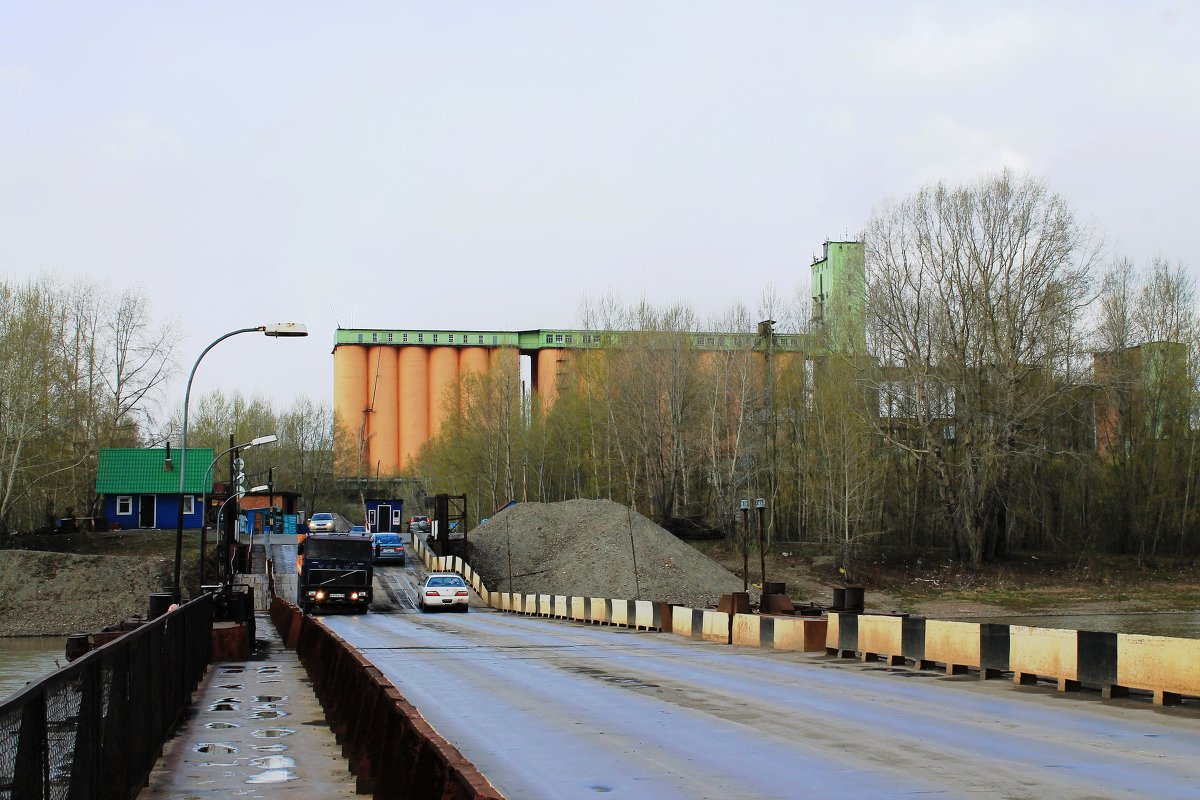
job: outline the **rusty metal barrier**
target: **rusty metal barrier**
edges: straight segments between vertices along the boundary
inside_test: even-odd
[[[174,611],[167,613],[84,655],[68,665],[31,684],[0,704],[0,797],[4,800],[90,800],[94,798],[130,800],[140,792],[162,749],[162,744],[177,724],[209,662],[213,607],[212,596],[205,594]]]
[[[391,682],[358,651],[313,617],[302,614],[297,607],[276,596],[270,610],[271,619],[289,647],[294,647],[309,675],[315,693],[355,778],[358,794],[372,794],[378,800],[504,800],[502,796],[467,759],[432,728]]]

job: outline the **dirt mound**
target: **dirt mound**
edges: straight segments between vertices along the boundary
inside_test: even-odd
[[[2,550],[0,554],[0,636],[66,635],[94,631],[132,616],[147,614],[150,593],[161,591],[164,574],[169,574],[172,565],[164,560],[159,562],[136,558],[13,550]]]
[[[647,518],[615,502],[604,500],[573,500],[555,503],[518,503],[497,514],[487,524],[472,530],[470,564],[479,572],[491,590],[664,601],[695,607],[713,606],[722,594],[743,590],[742,580]]]

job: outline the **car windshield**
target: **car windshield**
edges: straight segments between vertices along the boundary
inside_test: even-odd
[[[400,537],[395,534],[376,534],[375,539],[376,543],[390,545],[395,545],[400,544]]]
[[[466,585],[461,578],[455,577],[430,577],[427,584],[432,587],[461,587]]]
[[[318,520],[328,520],[332,519],[332,514],[328,513],[317,513],[310,518],[315,521]]]

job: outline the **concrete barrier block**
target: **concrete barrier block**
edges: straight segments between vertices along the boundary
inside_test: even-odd
[[[826,646],[828,619],[823,617],[775,617],[770,620],[772,624],[771,641],[767,644],[765,636],[763,646],[769,646],[773,649],[798,652],[821,652]]]
[[[1057,679],[1064,682],[1060,685],[1061,689],[1075,688],[1070,682],[1078,682],[1078,649],[1077,632],[1073,630],[1040,628],[1012,625],[1009,629],[1010,654],[1009,665],[1014,674],[1014,683],[1028,682],[1028,676],[1039,676]]]
[[[1117,683],[1123,687],[1147,690],[1154,693],[1154,703],[1162,705],[1177,703],[1183,696],[1200,697],[1200,640],[1171,637],[1159,637],[1131,634],[1119,634],[1117,646]]]
[[[551,615],[556,618],[562,618],[564,619],[569,617],[569,608],[568,597],[564,595],[556,595],[553,599],[552,611]]]
[[[980,664],[980,623],[961,622],[941,620],[926,620],[925,660],[945,664],[949,673],[961,673],[964,668],[971,667],[978,668]]]
[[[731,614],[709,609],[704,609],[703,616],[702,639],[709,641],[714,641],[727,644],[731,643]]]
[[[537,597],[536,613],[540,616],[547,617],[551,616],[553,612],[553,599],[551,595],[547,594],[539,594]]]
[[[612,599],[610,602],[610,621],[612,625],[628,626],[631,620],[630,607],[630,602],[623,599]]]
[[[587,599],[582,597],[570,597],[570,619],[578,621],[588,621],[587,604]]]
[[[858,649],[866,656],[883,656],[889,658],[903,658],[903,616],[860,615],[858,623]]]
[[[733,614],[731,639],[734,646],[759,647],[770,646],[770,643],[764,645],[762,637],[763,618],[753,614]]]
[[[655,605],[653,601],[645,600],[634,600],[635,611],[634,628],[641,630],[657,630],[660,626],[655,623]]]
[[[606,598],[599,598],[593,597],[589,599],[588,618],[590,622],[601,624],[611,624],[610,603]]]
[[[841,613],[830,611],[827,616],[826,640],[825,645],[827,653],[833,653],[837,652],[840,635],[840,629]]]
[[[695,634],[693,623],[694,610],[690,608],[679,606],[672,607],[672,632],[677,635],[683,636],[689,638],[694,638]]]

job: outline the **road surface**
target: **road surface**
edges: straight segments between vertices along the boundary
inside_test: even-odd
[[[1100,701],[1097,695],[1060,695],[1047,688],[1014,687],[1010,682],[841,662],[801,654],[775,653],[697,642],[669,635],[538,619],[473,608],[470,614],[421,614],[412,610],[324,619],[332,628],[371,659],[444,737],[456,746],[510,799],[589,798],[601,794],[624,798],[862,798],[866,797],[1023,798],[1200,798],[1200,714],[1193,706],[1161,711],[1140,700]],[[415,577],[411,567],[381,570],[394,595],[402,598]]]

